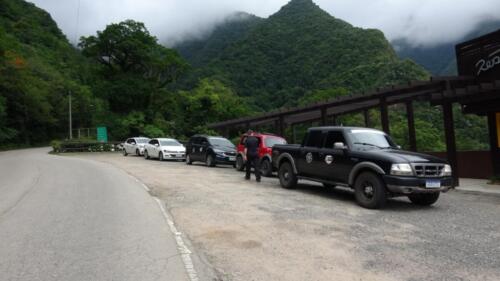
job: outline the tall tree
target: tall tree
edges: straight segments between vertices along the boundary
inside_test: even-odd
[[[161,46],[155,37],[151,35],[143,23],[127,20],[116,24],[109,24],[104,31],[98,31],[96,36],[82,37],[79,44],[82,49],[82,54],[93,59],[102,66],[99,70],[102,77],[95,88],[96,92],[109,101],[111,109],[117,113],[128,113],[131,109],[140,110],[146,110],[160,90],[170,83],[176,81],[187,69],[187,63],[173,50]]]

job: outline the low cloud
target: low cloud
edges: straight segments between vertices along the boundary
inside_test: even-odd
[[[90,0],[32,0],[36,5],[50,12],[68,38],[73,42],[81,36],[87,36],[105,28],[107,24],[129,19],[145,22],[148,29],[164,43],[168,46],[186,38],[199,37],[211,31],[214,25],[224,20],[226,16],[236,11],[244,11],[262,17],[267,17],[280,9],[289,0],[126,0],[108,0],[104,1]],[[500,20],[500,13],[498,13],[498,0],[483,0],[479,1],[461,0],[332,0],[315,0],[317,4],[334,16],[360,27],[381,29],[390,40],[404,38],[414,45],[428,46],[440,43],[453,42],[470,32],[480,23],[486,20]]]

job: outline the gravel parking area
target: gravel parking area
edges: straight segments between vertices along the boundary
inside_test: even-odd
[[[413,205],[406,199],[391,200],[384,210],[366,210],[356,205],[353,194],[346,190],[332,190],[313,183],[302,183],[297,190],[290,191],[281,188],[276,178],[264,178],[261,184],[244,180],[244,174],[236,171],[231,167],[206,168],[200,164],[191,166],[178,162],[147,161],[142,158],[109,153],[105,154],[80,154],[74,156],[110,163],[137,177],[151,188],[153,193],[163,199],[180,230],[187,235],[197,252],[202,252],[218,273],[221,280],[500,280],[500,196],[454,191],[444,194],[435,206],[425,208]]]

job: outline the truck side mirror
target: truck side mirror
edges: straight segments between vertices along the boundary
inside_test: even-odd
[[[336,142],[338,143],[334,143],[334,149],[339,150],[343,150],[347,149],[347,148],[343,142]]]

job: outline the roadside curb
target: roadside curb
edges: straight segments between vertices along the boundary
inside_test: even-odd
[[[455,190],[461,192],[469,192],[481,194],[490,195],[499,195],[500,197],[500,188],[491,188],[493,189],[479,188],[461,187],[456,187]]]

